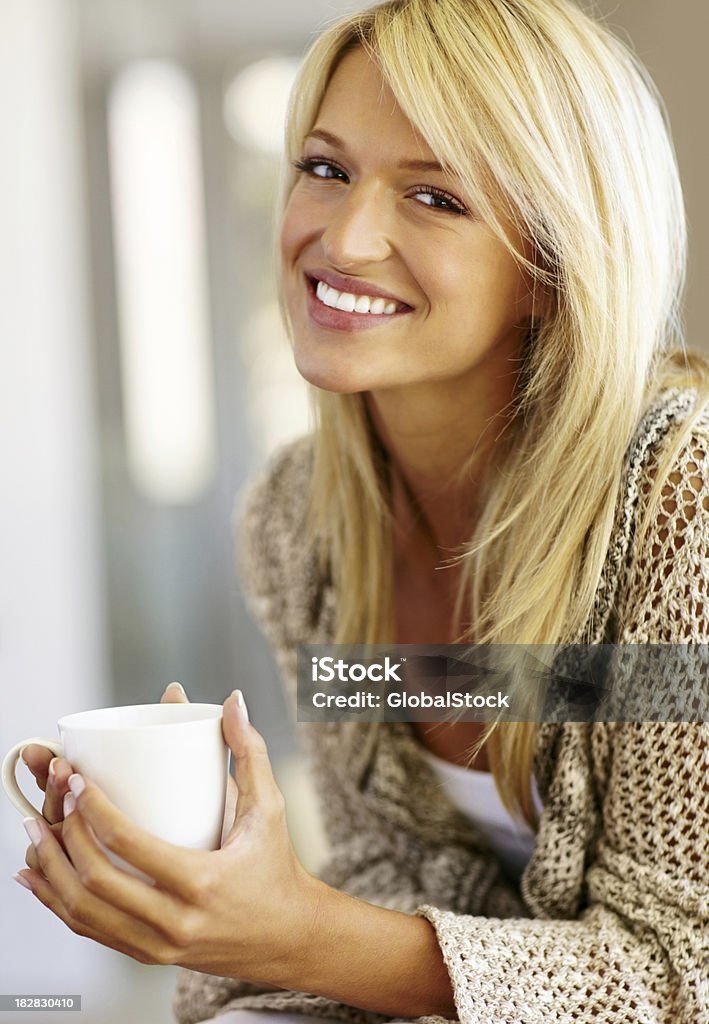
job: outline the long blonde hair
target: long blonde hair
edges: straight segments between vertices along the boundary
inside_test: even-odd
[[[515,409],[515,443],[507,448],[503,470],[489,485],[483,515],[463,547],[457,618],[462,640],[511,644],[554,644],[584,637],[611,534],[625,451],[648,403],[664,387],[691,384],[708,393],[707,365],[682,354],[679,314],[686,255],[685,218],[674,153],[659,98],[647,75],[627,47],[568,0],[392,0],[339,20],[320,36],[306,57],[293,95],[288,124],[288,157],[298,159],[329,80],[343,54],[358,44],[375,60],[404,113],[427,141],[437,159],[460,179],[475,208],[532,278],[554,296],[553,309],[530,336]],[[371,425],[363,394],[339,395],[318,391],[311,526],[337,591],[337,642],[393,642],[392,516],[387,461]],[[531,783],[536,724],[493,724],[484,734],[496,783],[506,807],[534,823]],[[510,222],[529,245],[533,261],[516,250],[504,226]],[[683,440],[678,436],[657,472],[658,485]],[[282,187],[282,209],[295,181],[287,163]]]

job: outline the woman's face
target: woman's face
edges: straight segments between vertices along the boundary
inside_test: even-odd
[[[377,68],[360,48],[343,58],[325,94],[316,121],[303,146],[300,172],[285,211],[281,235],[284,296],[291,321],[295,360],[300,373],[314,385],[330,391],[346,393],[455,382],[468,389],[472,382],[508,376],[514,370],[532,310],[531,284],[504,246],[468,207],[458,179],[439,168],[431,149],[403,114]]]

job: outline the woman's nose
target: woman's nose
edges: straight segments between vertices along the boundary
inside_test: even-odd
[[[324,255],[333,266],[344,268],[380,262],[388,257],[391,251],[386,204],[374,189],[366,190],[353,187],[349,192],[331,212],[331,216],[321,237]]]

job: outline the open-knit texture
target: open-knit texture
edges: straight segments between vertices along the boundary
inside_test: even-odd
[[[519,886],[508,880],[477,830],[443,795],[409,724],[370,725],[333,723],[300,725],[321,802],[331,852],[321,878],[371,903],[425,916],[434,926],[453,985],[458,1018],[466,1024],[566,1024],[709,1024],[709,723],[544,724],[539,727],[534,770],[544,809],[534,849]],[[644,418],[627,453],[615,524],[586,637],[597,643],[709,643],[709,412],[703,413],[664,486],[662,503],[640,550],[637,533],[643,498],[650,492],[659,448],[695,403],[692,391],[665,392]],[[334,593],[302,538],[312,460],[312,442],[306,438],[284,449],[249,488],[239,510],[239,554],[243,584],[252,613],[269,639],[288,689],[294,694],[297,644],[331,642],[334,628]],[[180,970],[174,1008],[179,1024],[193,1024],[233,1008],[293,1011],[362,1024],[391,1019],[318,996],[286,991],[263,992],[256,985]],[[332,953],[348,960],[346,948]]]

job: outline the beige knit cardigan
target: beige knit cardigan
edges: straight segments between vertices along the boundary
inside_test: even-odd
[[[544,808],[533,853],[518,886],[507,879],[481,833],[443,796],[409,725],[309,724],[299,726],[311,761],[331,851],[321,875],[328,883],[375,904],[425,916],[434,926],[453,985],[458,1017],[465,1024],[567,1024],[709,1024],[709,723],[544,724],[539,729],[534,771]],[[653,453],[694,404],[692,391],[666,391],[645,416],[627,453],[614,527],[588,633],[595,641],[708,643],[709,630],[709,413],[704,413],[669,479],[667,494],[641,552],[634,540],[642,496],[650,488]],[[306,438],[283,450],[248,491],[240,515],[240,561],[250,609],[270,641],[287,685],[294,690],[297,644],[329,642],[333,637],[334,601],[331,585],[319,576],[313,554],[303,543],[303,523],[312,463],[312,443]],[[253,984],[180,970],[174,1008],[179,1024],[193,1024],[233,1008],[299,1012],[365,1024],[391,1019],[313,995],[282,991],[264,993]],[[346,962],[348,950],[332,951]]]

